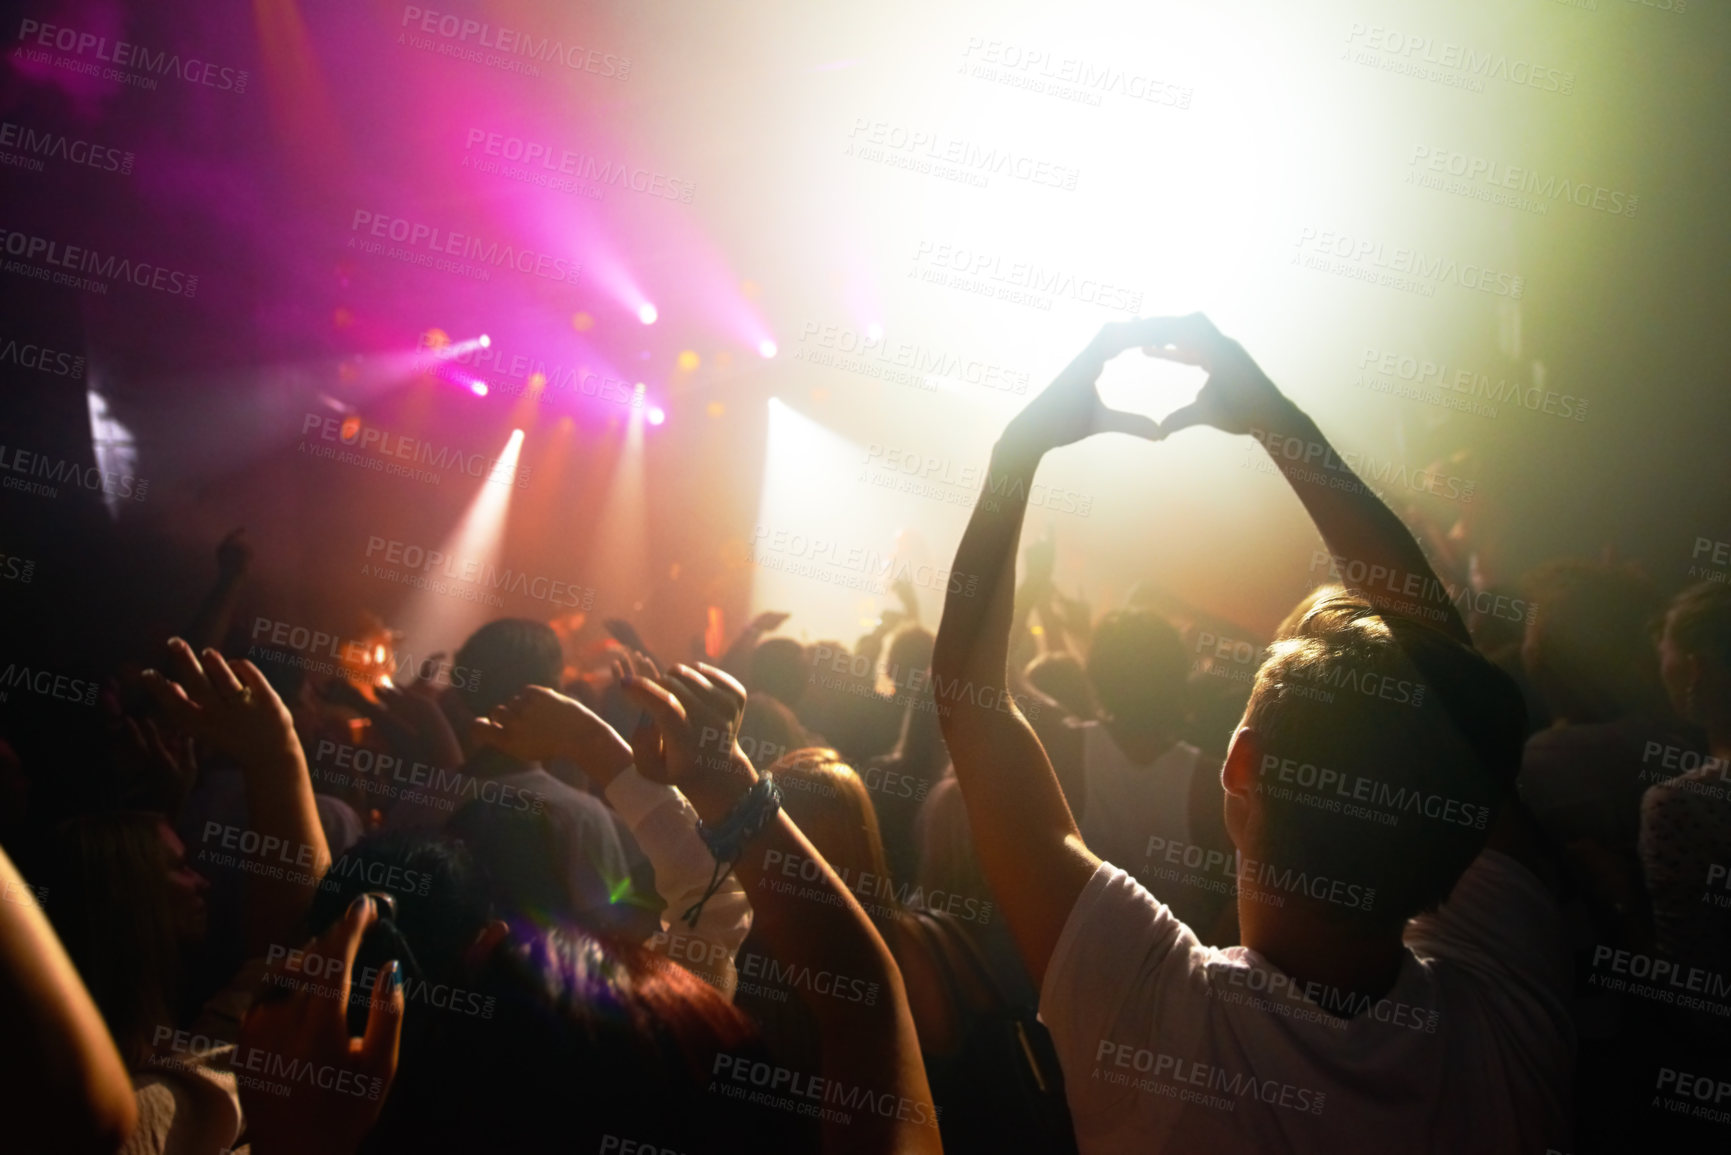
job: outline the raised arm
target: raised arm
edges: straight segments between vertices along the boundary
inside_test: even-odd
[[[850,975],[881,990],[884,997],[866,1004],[814,995],[806,1004],[820,1026],[823,1076],[842,1087],[870,1092],[875,1101],[891,1095],[899,1106],[893,1118],[862,1112],[849,1123],[823,1122],[825,1153],[941,1152],[935,1111],[902,978],[891,953],[856,899],[785,812],[778,812],[748,843],[733,868],[753,899],[757,926],[773,956],[788,966]],[[658,681],[632,676],[624,691],[652,719],[632,736],[636,767],[645,777],[680,787],[709,828],[718,828],[759,778],[735,740],[745,704],[745,691],[722,670],[704,664],[696,669],[677,665]],[[780,876],[791,863],[801,884],[789,887]]]
[[[246,872],[247,948],[250,955],[262,955],[270,945],[292,941],[331,861],[317,813],[305,759],[288,710],[257,668],[244,659],[230,667],[214,649],[203,650],[202,660],[186,642],[176,637],[169,642],[171,681],[153,669],[144,673],[147,687],[176,726],[235,759],[243,774],[249,827],[263,846],[274,847],[285,865],[275,872],[253,870]]]
[[[7,1121],[8,1141],[20,1144],[19,1150],[112,1152],[120,1149],[136,1127],[136,1101],[129,1075],[99,1012],[28,885],[0,849],[0,1034],[17,1060],[9,1077],[0,1081],[0,1107]]]
[[[942,726],[968,812],[977,855],[1037,989],[1042,984],[1046,967],[1069,914],[1100,861],[1085,848],[1044,748],[1019,710],[1002,708],[1009,691],[1007,659],[1014,612],[1015,568],[1026,503],[1039,462],[1047,451],[1110,430],[1158,440],[1161,428],[1148,418],[1106,409],[1094,385],[1107,359],[1149,340],[1145,322],[1110,324],[1008,427],[993,451],[990,465],[992,484],[977,503],[951,570],[972,580],[947,597],[933,653],[933,678]]]
[[[687,799],[673,787],[645,779],[634,769],[632,748],[611,726],[577,701],[546,688],[532,686],[476,724],[475,737],[527,762],[567,758],[601,789],[608,802],[626,823],[653,868],[657,892],[666,903],[659,932],[650,939],[647,948],[677,960],[731,999],[738,985],[734,957],[751,928],[752,910],[742,884],[730,873],[724,876],[692,925],[681,916],[703,899],[717,873],[715,859],[697,831],[699,817]]]
[[[1157,338],[1144,348],[1150,355],[1202,367],[1210,376],[1194,402],[1170,415],[1161,424],[1167,435],[1192,425],[1208,425],[1231,434],[1249,434],[1257,439],[1294,490],[1324,540],[1342,584],[1368,598],[1376,606],[1421,618],[1471,647],[1472,641],[1445,587],[1404,522],[1351,470],[1311,419],[1282,394],[1238,343],[1221,334],[1204,315],[1148,321]]]

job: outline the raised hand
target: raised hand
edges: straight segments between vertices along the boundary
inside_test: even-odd
[[[1161,425],[1148,417],[1109,408],[1099,398],[1096,382],[1107,361],[1129,348],[1152,344],[1157,333],[1146,321],[1108,322],[1088,345],[1039,396],[1035,398],[1008,424],[1000,444],[1013,450],[1037,455],[1102,432],[1121,432],[1153,441],[1164,436]]]
[[[620,686],[626,698],[644,709],[648,715],[632,736],[631,745],[637,770],[651,780],[681,788],[707,818],[706,801],[742,792],[757,776],[736,741],[746,702],[746,691],[735,679],[716,667],[700,662],[695,668],[679,664],[657,679],[631,675]]]
[[[1135,323],[1145,327],[1151,339],[1143,347],[1150,356],[1203,368],[1210,376],[1193,402],[1169,415],[1160,425],[1167,435],[1193,425],[1208,425],[1234,435],[1280,428],[1292,411],[1291,404],[1237,341],[1222,335],[1207,317],[1199,313],[1177,318],[1155,318]]]
[[[768,633],[778,629],[791,616],[789,612],[777,611],[764,611],[753,618],[746,628],[750,631],[761,633]]]
[[[205,649],[202,660],[184,640],[174,637],[168,642],[170,679],[157,670],[143,671],[143,682],[171,722],[184,731],[244,763],[254,763],[287,755],[299,759],[299,748],[291,715],[272,687],[252,663],[239,659],[232,668],[215,649]]]
[[[405,1002],[400,960],[389,961],[374,980],[364,1037],[351,1037],[347,1017],[355,959],[364,934],[380,918],[380,898],[364,895],[356,899],[342,919],[299,952],[290,952],[266,974],[265,985],[242,1026],[235,1057],[237,1064],[261,1072],[288,1071],[278,1087],[261,1087],[258,1079],[241,1079],[240,1095],[254,1149],[259,1155],[316,1151],[352,1154],[375,1123],[396,1074]]]
[[[463,753],[458,737],[437,698],[419,688],[421,684],[416,682],[410,690],[382,684],[373,688],[380,709],[368,715],[385,729],[388,737],[406,753],[432,766],[455,767],[463,762]]]
[[[556,757],[568,758],[603,787],[633,762],[632,747],[609,725],[580,702],[542,686],[528,686],[508,702],[494,709],[489,717],[475,720],[472,732],[476,741],[496,748],[522,761],[546,761]]]

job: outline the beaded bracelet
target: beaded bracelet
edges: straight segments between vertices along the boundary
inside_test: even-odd
[[[764,773],[715,827],[699,822],[698,833],[715,858],[715,865],[710,883],[705,892],[681,917],[694,929],[704,906],[719,888],[727,873],[742,854],[746,844],[772,821],[781,808],[782,794],[772,775]]]

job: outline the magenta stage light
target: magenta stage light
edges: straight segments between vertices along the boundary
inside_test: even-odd
[[[646,302],[640,305],[637,311],[638,319],[645,325],[653,325],[658,318],[658,311],[654,305]]]
[[[490,336],[486,334],[482,334],[478,339],[480,347],[485,348],[490,347]]]
[[[489,391],[487,384],[480,380],[476,380],[471,383],[470,388],[473,393],[477,396],[483,397],[487,395]]]

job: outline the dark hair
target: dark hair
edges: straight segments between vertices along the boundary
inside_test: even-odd
[[[172,890],[159,828],[167,821],[159,814],[140,811],[113,811],[74,818],[56,827],[45,849],[40,878],[46,890],[46,912],[128,1065],[136,1069],[148,1058],[153,1027],[170,1022],[180,974],[180,955],[173,914]]]
[[[461,692],[470,710],[479,717],[512,698],[526,686],[535,685],[558,688],[564,663],[562,648],[557,634],[544,622],[515,618],[494,620],[479,628],[466,640],[456,656],[456,665],[471,672]]]
[[[1673,598],[1667,615],[1666,630],[1673,641],[1682,651],[1711,660],[1731,672],[1731,586],[1710,582],[1702,582],[1687,588]]]
[[[1183,719],[1188,666],[1179,633],[1164,617],[1148,611],[1132,609],[1109,612],[1095,626],[1086,668],[1103,715],[1123,721],[1146,722],[1156,729],[1175,730]]]
[[[402,1062],[379,1120],[362,1148],[369,1155],[392,1153],[559,1150],[594,1151],[608,1135],[681,1151],[760,1152],[808,1149],[795,1141],[797,1120],[774,1108],[750,1106],[721,1088],[752,1089],[727,1077],[737,1062],[770,1062],[751,1019],[682,967],[638,948],[605,943],[575,931],[516,929],[462,982],[483,998],[487,1012],[431,1014],[402,1053]],[[412,1018],[424,1010],[411,1002],[405,1015]]]
[[[789,707],[797,705],[805,692],[811,672],[810,658],[804,646],[792,638],[772,637],[759,643],[751,657],[749,688],[753,693],[768,694]]]
[[[1067,653],[1045,653],[1029,662],[1024,672],[1027,681],[1043,694],[1062,705],[1071,715],[1084,720],[1092,720],[1098,715],[1098,708],[1087,674],[1082,665],[1075,657]]]
[[[1575,724],[1604,722],[1628,713],[1661,707],[1664,701],[1654,644],[1654,629],[1663,611],[1663,602],[1653,584],[1630,566],[1573,560],[1548,563],[1531,574],[1526,584],[1537,612],[1529,619],[1525,655],[1529,674],[1555,714]]]
[[[352,900],[369,891],[390,894],[395,906],[395,923],[412,946],[421,972],[435,977],[455,973],[466,950],[493,916],[487,877],[468,848],[457,839],[419,831],[399,831],[368,836],[337,858],[323,879],[306,916],[306,936],[317,936],[342,917]],[[392,956],[369,936],[357,958],[356,969],[374,968],[374,974]]]
[[[1244,722],[1262,738],[1263,764],[1258,771],[1263,820],[1245,851],[1278,871],[1292,870],[1374,893],[1374,899],[1324,907],[1345,917],[1396,923],[1440,904],[1486,841],[1490,821],[1508,793],[1520,764],[1526,717],[1524,702],[1514,681],[1480,654],[1426,623],[1377,611],[1359,596],[1332,592],[1321,598],[1273,644],[1258,674]],[[1300,765],[1340,774],[1333,789],[1305,783]],[[1350,814],[1337,804],[1344,798],[1380,816]]]

